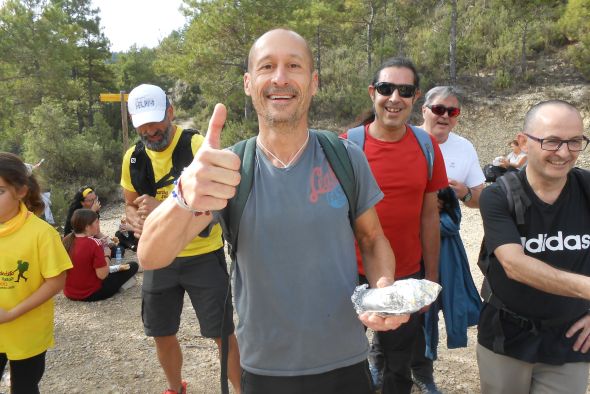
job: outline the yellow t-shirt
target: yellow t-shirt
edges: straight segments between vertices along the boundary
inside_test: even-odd
[[[29,214],[21,228],[11,234],[0,237],[0,308],[11,309],[38,289],[44,282],[44,278],[51,278],[72,267],[71,261],[56,230],[33,214]],[[44,303],[12,321],[0,324],[0,353],[6,353],[9,360],[20,360],[32,357],[45,351],[54,344],[53,330],[54,324],[54,302],[51,298]]]
[[[200,255],[217,250],[223,246],[222,233],[220,225],[216,224],[212,229],[209,236],[205,238],[199,237],[194,238],[177,256],[181,257]],[[159,152],[146,149],[147,154],[151,161],[154,172],[155,179],[159,180],[169,172],[172,167],[172,154],[179,140],[183,129],[179,126],[176,126],[176,131],[173,139],[170,145],[164,151]],[[130,158],[136,146],[132,146],[125,154],[123,159],[121,181],[120,183],[123,188],[132,192],[136,192],[131,181],[130,170]],[[158,201],[162,201],[166,199],[173,189],[175,185],[171,185],[158,189],[155,197]],[[196,134],[191,138],[191,147],[194,155],[197,152],[204,140],[203,136]]]

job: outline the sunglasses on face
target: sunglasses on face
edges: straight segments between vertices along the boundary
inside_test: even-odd
[[[450,118],[459,116],[461,111],[460,108],[454,107],[447,107],[443,105],[439,104],[436,105],[427,105],[426,107],[430,109],[434,114],[438,116],[443,116],[446,112]]]
[[[414,96],[417,89],[417,87],[413,85],[403,84],[399,85],[387,82],[379,82],[374,85],[374,87],[381,96],[391,96],[396,89],[400,96],[404,98],[410,98]]]

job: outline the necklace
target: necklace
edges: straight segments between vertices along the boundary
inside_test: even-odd
[[[309,140],[309,131],[308,131],[306,139],[302,145],[286,164],[285,162],[284,162],[280,159],[267,148],[263,145],[259,138],[256,139],[258,145],[269,155],[276,160],[284,167],[281,168],[288,168],[294,162],[306,145]]]

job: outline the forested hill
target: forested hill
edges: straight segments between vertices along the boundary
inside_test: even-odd
[[[262,32],[277,26],[291,27],[309,40],[320,79],[320,88],[312,107],[311,120],[315,125],[336,130],[349,123],[370,104],[366,91],[370,76],[381,61],[390,56],[407,56],[415,62],[422,77],[421,86],[423,91],[437,84],[456,84],[468,94],[461,126],[470,125],[466,133],[491,151],[481,154],[486,159],[505,147],[504,139],[516,132],[526,106],[536,100],[556,97],[573,100],[584,112],[588,120],[590,61],[590,0],[293,0],[289,1],[267,0],[183,0],[188,25],[166,37],[155,49],[133,48],[125,53],[111,53],[107,39],[102,32],[98,10],[92,8],[90,0],[4,0],[0,11],[0,150],[16,152],[30,162],[46,159],[39,172],[45,186],[51,187],[55,210],[59,218],[75,188],[92,183],[104,197],[116,197],[122,148],[121,119],[119,103],[99,103],[99,93],[126,91],[143,82],[158,84],[169,92],[180,116],[194,119],[197,128],[204,126],[215,102],[223,102],[228,106],[230,118],[224,131],[226,145],[256,129],[254,112],[242,89],[242,79],[249,47]],[[489,137],[488,126],[494,126],[499,146],[491,145],[482,138]]]

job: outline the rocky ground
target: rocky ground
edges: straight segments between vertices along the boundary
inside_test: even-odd
[[[93,303],[82,303],[70,301],[60,294],[56,298],[55,336],[57,345],[48,352],[46,372],[41,384],[41,393],[160,393],[166,388],[166,382],[158,364],[152,339],[144,337],[140,315],[142,273],[137,273],[138,284],[109,300]],[[588,85],[562,85],[548,89],[534,89],[511,96],[498,97],[475,95],[469,98],[465,105],[458,131],[474,142],[482,164],[490,162],[494,157],[508,152],[507,144],[519,130],[526,108],[544,98],[562,98],[571,101],[584,110],[587,131],[590,123],[590,91]],[[190,393],[214,394],[220,392],[218,380],[219,371],[216,347],[213,342],[199,336],[198,325],[187,297],[179,337],[184,355],[183,377],[188,381]],[[439,359],[435,364],[435,376],[440,389],[446,393],[479,393],[479,383],[474,350],[476,331],[473,327],[469,331],[469,348],[447,350],[443,319],[441,319],[441,344],[439,348]],[[475,264],[482,236],[481,219],[478,210],[466,209],[464,213],[461,234],[469,257],[476,286],[480,285],[482,277]],[[101,213],[101,225],[104,233],[113,235],[123,212],[123,204],[111,204]],[[587,152],[579,158],[581,166],[589,168],[590,160]],[[4,380],[0,385],[0,393],[8,391]],[[133,260],[133,253],[127,253],[126,260]]]

